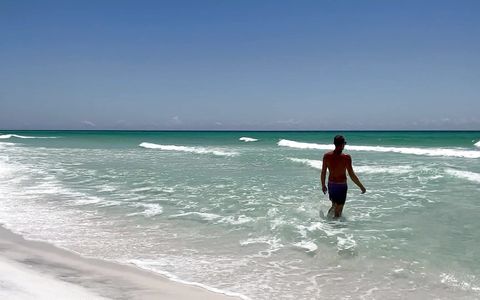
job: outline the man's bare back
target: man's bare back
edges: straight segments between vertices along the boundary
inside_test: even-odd
[[[323,160],[323,164],[328,168],[329,174],[328,181],[338,183],[346,183],[347,181],[346,171],[348,165],[351,165],[351,157],[347,154],[339,153],[335,153],[335,151],[330,151],[324,155]]]
[[[341,216],[347,193],[347,171],[352,181],[361,189],[362,194],[367,191],[360,181],[353,170],[351,156],[347,154],[343,154],[342,152],[346,144],[346,142],[343,136],[337,136],[334,138],[335,150],[325,153],[323,157],[323,164],[321,174],[322,191],[325,193],[329,192],[329,197],[332,202],[332,206],[328,213],[335,212],[335,217],[337,218]],[[325,183],[327,169],[329,173],[328,182],[328,189]]]

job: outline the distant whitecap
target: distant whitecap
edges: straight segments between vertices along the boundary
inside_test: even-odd
[[[258,139],[247,137],[243,137],[239,138],[240,141],[249,142],[253,142],[258,141]]]
[[[3,134],[5,135],[0,135],[0,139],[21,138],[19,139],[41,139],[58,138],[56,137],[49,137],[37,136],[39,137],[33,136],[25,136],[13,134]]]

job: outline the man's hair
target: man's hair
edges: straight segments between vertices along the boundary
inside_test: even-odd
[[[340,146],[344,144],[345,142],[345,138],[341,135],[336,135],[333,142],[335,146]]]

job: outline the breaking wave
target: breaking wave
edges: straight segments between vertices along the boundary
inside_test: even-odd
[[[290,161],[299,163],[304,164],[311,167],[315,169],[321,170],[323,165],[322,161],[318,160],[301,159],[297,158],[288,158]]]
[[[211,154],[219,156],[235,156],[239,154],[236,152],[219,150],[215,149],[211,149],[200,147],[176,146],[178,145],[163,145],[145,142],[142,142],[139,146],[144,148],[151,149],[157,149],[167,151],[173,151],[193,153],[200,154]]]

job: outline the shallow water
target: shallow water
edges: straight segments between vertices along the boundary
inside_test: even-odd
[[[468,299],[480,297],[479,220],[480,163],[479,132],[344,132],[348,142],[346,152],[352,155],[356,172],[368,191],[363,196],[351,181],[343,218],[337,221],[320,218],[320,212],[328,209],[329,201],[321,192],[319,182],[322,154],[332,147],[333,132],[11,132],[1,131],[0,136],[0,220],[13,230],[31,238],[45,240],[85,255],[123,262],[130,262],[181,281],[192,282],[255,299],[315,299],[319,297]]]

